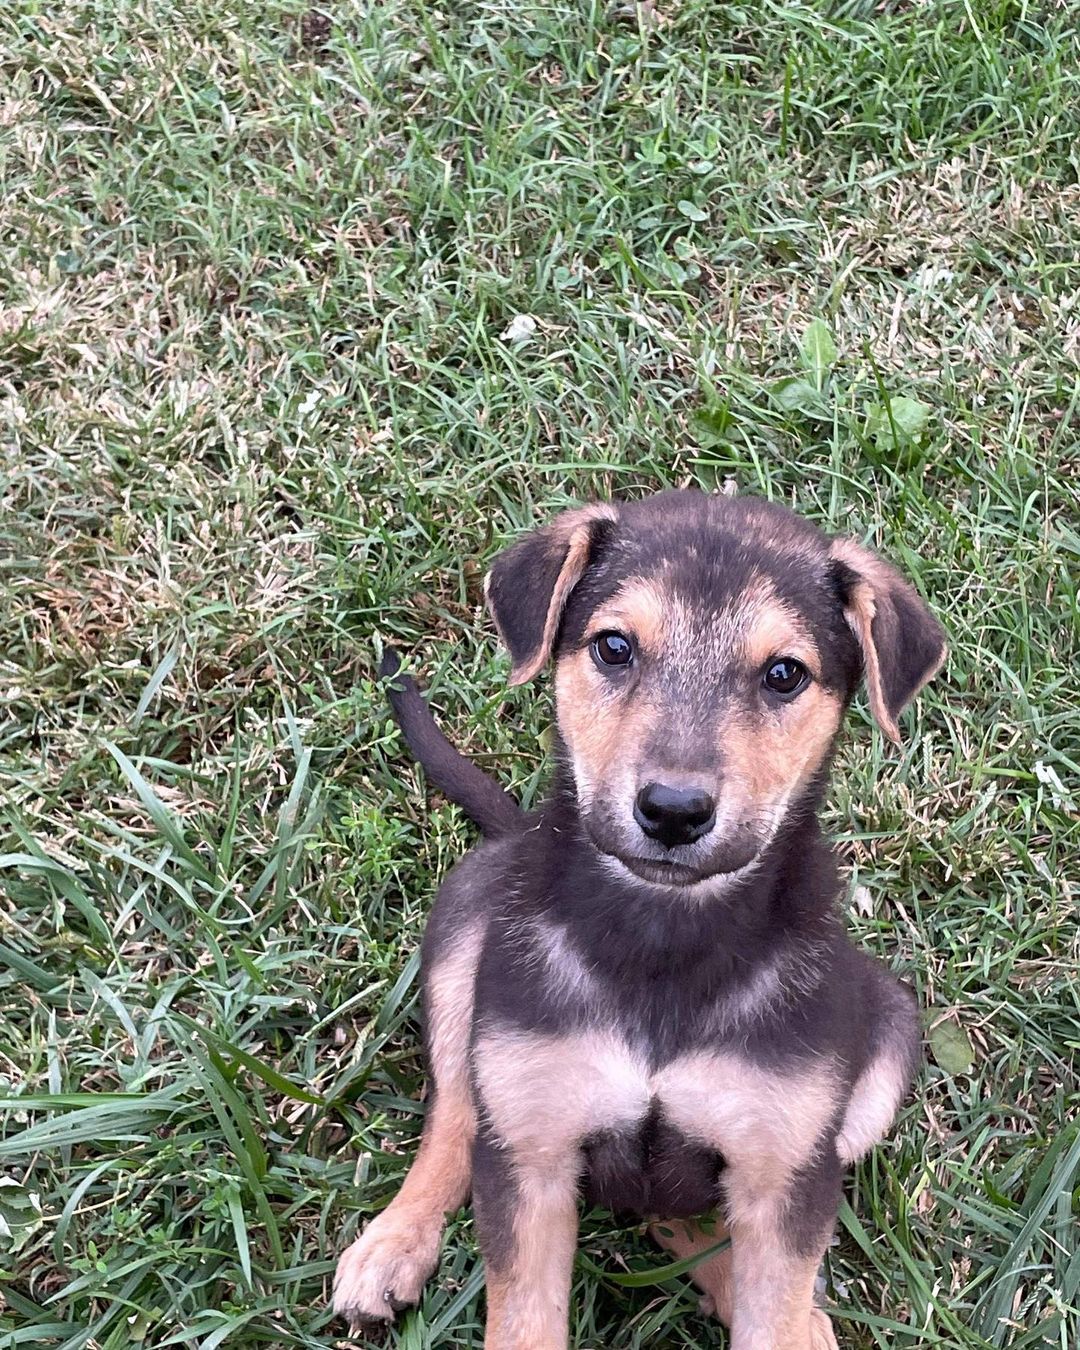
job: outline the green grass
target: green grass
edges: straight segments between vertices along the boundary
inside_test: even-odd
[[[572,499],[691,483],[783,498],[826,526],[867,537],[908,569],[950,628],[952,662],[908,719],[905,749],[887,750],[859,703],[844,740],[828,811],[850,882],[851,931],[917,986],[935,1049],[894,1138],[856,1172],[826,1276],[847,1347],[1075,1347],[1080,1341],[1077,824],[1080,319],[1080,37],[1069,1],[658,3],[301,4],[298,0],[15,0],[0,13],[0,968],[1,1342],[6,1346],[330,1346],[340,1334],[325,1310],[334,1255],[394,1192],[414,1151],[423,1112],[415,1010],[418,939],[437,879],[473,838],[456,809],[426,797],[371,680],[376,647],[391,637],[411,652],[453,737],[530,799],[541,788],[548,691],[513,691],[479,602],[482,567],[504,541]],[[588,1215],[574,1295],[575,1346],[723,1346],[683,1278],[637,1287],[614,1277],[662,1262],[645,1238]],[[439,1276],[398,1332],[401,1347],[479,1346],[483,1304],[469,1212],[452,1222]],[[800,344],[819,318],[838,349],[807,371]],[[500,337],[519,313],[538,323],[524,344]]]

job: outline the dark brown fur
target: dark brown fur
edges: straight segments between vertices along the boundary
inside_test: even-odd
[[[489,1284],[488,1350],[566,1350],[577,1196],[662,1222],[659,1238],[683,1255],[717,1240],[688,1220],[716,1207],[732,1245],[699,1267],[695,1276],[732,1332],[732,1350],[828,1350],[836,1345],[828,1318],[812,1305],[814,1275],[835,1220],[843,1167],[885,1135],[914,1070],[919,1024],[911,994],[848,943],[835,910],[838,878],[815,817],[840,719],[865,670],[873,714],[891,738],[902,708],[945,659],[941,628],[900,574],[852,540],[831,540],[787,510],[762,502],[668,492],[635,504],[581,508],[521,541],[495,561],[487,595],[520,682],[555,656],[560,754],[553,796],[521,829],[504,794],[466,770],[456,794],[454,753],[411,701],[410,742],[495,839],[471,853],[443,883],[424,942],[425,1011],[434,1096],[419,1156],[401,1194],[341,1259],[334,1306],[353,1321],[391,1317],[435,1267],[443,1210],[459,1204],[470,1179]],[[661,784],[663,799],[715,806],[699,834],[656,834],[647,787]],[[765,675],[781,658],[802,663],[810,682],[790,696],[770,688]],[[607,666],[594,643],[607,631],[633,644],[633,662]]]

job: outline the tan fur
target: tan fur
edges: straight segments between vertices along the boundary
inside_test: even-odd
[[[593,636],[610,629],[626,633],[642,650],[642,660],[689,670],[703,660],[744,667],[748,682],[755,682],[769,657],[788,656],[803,661],[813,676],[821,667],[813,641],[793,611],[779,601],[768,577],[755,577],[728,612],[704,633],[691,610],[666,590],[661,576],[629,580],[592,618],[588,632]],[[776,710],[762,708],[757,716],[719,719],[715,730],[723,751],[725,778],[720,819],[740,819],[748,814],[778,818],[788,798],[818,768],[840,723],[842,702],[813,682],[794,702]],[[635,784],[634,748],[649,741],[664,710],[640,690],[628,705],[609,676],[596,669],[591,653],[586,648],[562,658],[555,675],[560,730],[573,758],[578,792],[587,805],[599,785],[631,798]],[[712,655],[702,656],[703,641],[710,646]]]
[[[880,598],[896,587],[908,585],[891,566],[852,538],[838,538],[833,540],[830,551],[832,556],[845,564],[862,579],[853,585],[850,602],[844,614],[862,650],[868,698],[873,716],[888,739],[898,746],[901,742],[899,728],[887,705],[883,691],[879,653],[873,640],[872,625]],[[943,644],[939,659],[926,672],[912,693],[912,698],[938,673],[947,658],[948,650]]]
[[[871,593],[883,594],[898,583],[907,585],[893,567],[868,548],[852,537],[838,537],[831,540],[830,555],[847,565],[855,573],[868,583]]]
[[[837,1084],[835,1067],[831,1061],[821,1061],[787,1074],[764,1070],[733,1054],[702,1051],[675,1059],[654,1075],[654,1088],[671,1123],[688,1136],[719,1150],[725,1160],[724,1184],[728,1199],[729,1219],[751,1222],[759,1207],[769,1209],[786,1190],[794,1174],[810,1162],[822,1140],[835,1109]]]
[[[781,1237],[785,1202],[797,1173],[809,1163],[825,1140],[835,1109],[837,1082],[835,1065],[826,1059],[785,1075],[766,1071],[729,1054],[717,1055],[702,1052],[678,1060],[661,1073],[660,1091],[673,1124],[690,1136],[715,1146],[725,1157],[724,1186],[732,1238],[730,1287],[725,1277],[722,1292],[732,1289],[732,1350],[834,1350],[835,1341],[827,1316],[813,1307],[813,1290],[819,1257],[800,1258],[789,1250]]]
[[[486,1350],[565,1350],[570,1282],[577,1227],[576,1195],[581,1140],[607,1120],[635,1121],[643,1110],[640,1064],[629,1065],[623,1045],[613,1036],[597,1032],[565,1037],[536,1036],[521,1032],[490,1032],[480,1038],[474,1053],[478,1091],[497,1135],[511,1151],[515,1176],[514,1242],[508,1268],[487,1272],[488,1302]]]
[[[837,1350],[837,1344],[828,1315],[813,1305],[814,1286],[820,1259],[817,1255],[810,1258],[795,1257],[780,1240],[778,1223],[749,1225],[733,1224],[732,1262],[734,1303],[730,1342],[731,1350]]]
[[[769,586],[747,607],[746,616],[738,626],[744,631],[742,658],[751,671],[762,670],[770,659],[783,656],[797,658],[816,676],[820,671],[820,662],[813,639],[792,608],[774,597]]]
[[[518,1032],[488,1031],[477,1044],[475,1056],[479,1092],[497,1133],[517,1153],[556,1161],[597,1130],[632,1125],[645,1115],[655,1097],[670,1123],[688,1136],[720,1151],[736,1181],[735,1205],[751,1205],[753,1193],[767,1197],[785,1189],[792,1175],[811,1160],[835,1108],[836,1076],[832,1062],[824,1061],[786,1075],[758,1068],[734,1053],[713,1054],[705,1051],[678,1057],[655,1071],[613,1030],[549,1036]]]
[[[589,631],[592,636],[609,629],[632,634],[640,646],[653,656],[660,657],[669,649],[671,632],[678,622],[678,605],[659,579],[641,578],[626,583],[590,620]]]
[[[497,1134],[518,1154],[556,1165],[588,1135],[601,1128],[637,1122],[648,1109],[650,1092],[648,1066],[612,1031],[590,1031],[561,1037],[515,1032],[492,1031],[480,1038],[475,1049],[476,1076],[479,1093]]]
[[[907,1089],[910,1075],[907,1064],[893,1050],[881,1054],[868,1065],[855,1083],[836,1143],[838,1157],[847,1165],[865,1156],[872,1146],[884,1138],[895,1118]]]
[[[436,1266],[446,1214],[457,1210],[467,1198],[471,1176],[471,1150],[476,1127],[475,1112],[469,1081],[468,1055],[476,969],[483,933],[480,926],[461,936],[430,976],[431,1067],[437,1091],[426,1121],[418,1154],[392,1204],[372,1221],[339,1260],[334,1283],[334,1309],[354,1322],[365,1319],[393,1319],[392,1300],[402,1303],[416,1302],[423,1284]]]
[[[700,1053],[677,1060],[660,1072],[658,1087],[669,1120],[686,1134],[718,1149],[726,1159],[723,1179],[732,1238],[730,1268],[720,1262],[717,1292],[724,1295],[731,1289],[732,1350],[831,1350],[835,1343],[827,1317],[813,1307],[812,1298],[818,1259],[804,1260],[787,1250],[781,1238],[785,1200],[797,1172],[809,1163],[824,1140],[836,1106],[836,1066],[825,1060],[786,1075],[769,1072],[729,1054]]]
[[[641,744],[654,724],[657,713],[649,698],[638,697],[630,708],[623,706],[617,691],[611,688],[602,672],[597,671],[590,653],[586,648],[560,659],[556,672],[556,691],[560,730],[573,758],[579,798],[582,804],[588,804],[598,784],[610,785],[614,778],[628,769],[627,750]]]
[[[573,758],[579,798],[587,805],[599,783],[609,787],[614,777],[626,772],[626,749],[644,743],[657,717],[657,709],[649,699],[638,696],[628,708],[608,676],[597,669],[588,648],[566,655],[558,664],[555,675],[559,728]],[[671,629],[676,618],[674,602],[653,579],[635,579],[623,586],[612,599],[592,616],[589,626],[590,639],[609,629],[627,634],[655,660],[661,660],[671,648]]]
[[[733,721],[722,728],[721,740],[727,772],[742,786],[750,802],[781,810],[791,793],[802,786],[821,763],[839,726],[843,710],[841,700],[817,683],[821,661],[814,642],[793,611],[765,589],[747,613],[742,657],[751,672],[763,671],[770,659],[785,656],[804,663],[813,681],[792,703],[769,709],[762,707],[755,715]]]
[[[760,1350],[837,1350],[835,1335],[826,1312],[811,1305],[817,1268],[814,1259],[793,1259],[777,1241],[774,1232],[757,1233],[744,1229],[740,1237],[749,1247],[739,1266],[739,1306],[736,1320],[735,1244],[701,1261],[689,1272],[695,1284],[704,1292],[699,1306],[705,1315],[715,1315],[727,1328],[739,1322],[733,1345]],[[652,1237],[679,1260],[687,1259],[708,1250],[731,1233],[718,1218],[704,1228],[696,1221],[662,1220],[649,1227]]]
[[[726,1327],[731,1325],[734,1301],[732,1251],[729,1247],[699,1262],[690,1271],[691,1278],[704,1293],[700,1305],[702,1313],[717,1316]],[[709,1249],[730,1235],[726,1226],[718,1217],[708,1224],[708,1232],[695,1220],[663,1219],[650,1226],[650,1234],[656,1242],[682,1261]]]
[[[785,1075],[766,1071],[731,1053],[683,1055],[655,1071],[614,1031],[589,1031],[561,1037],[489,1030],[479,1041],[475,1056],[478,1088],[495,1130],[512,1154],[521,1192],[515,1218],[515,1250],[509,1271],[496,1273],[491,1288],[495,1318],[488,1350],[565,1346],[566,1297],[573,1243],[572,1206],[582,1141],[598,1130],[631,1126],[657,1101],[667,1120],[688,1137],[718,1150],[725,1157],[725,1186],[736,1254],[742,1246],[745,1259],[719,1263],[709,1271],[721,1304],[734,1287],[735,1350],[802,1350],[830,1346],[828,1323],[811,1305],[816,1263],[795,1258],[779,1240],[785,1197],[794,1178],[822,1145],[835,1109],[837,1079],[832,1061],[820,1061]]]
[[[610,767],[624,749],[641,744],[651,729],[659,710],[638,695],[628,709],[611,677],[597,669],[588,648],[563,657],[556,670],[556,691],[560,729],[574,759],[579,789],[583,783],[590,785],[608,780]],[[664,591],[661,583],[652,578],[636,578],[625,584],[589,621],[589,639],[611,629],[626,634],[642,651],[641,659],[658,663],[669,660],[678,643],[680,630],[685,628],[679,603]]]
[[[564,608],[571,592],[580,580],[588,564],[591,541],[591,526],[600,519],[614,520],[618,514],[612,506],[601,503],[595,503],[579,509],[565,512],[550,526],[552,549],[565,550],[565,558],[550,599],[540,644],[528,659],[515,665],[507,682],[512,686],[528,682],[538,674],[550,657]],[[488,589],[488,578],[485,578],[485,595]]]
[[[841,700],[816,683],[811,683],[798,697],[778,710],[763,710],[755,715],[731,720],[720,727],[720,741],[731,788],[741,788],[746,800],[760,809],[780,811],[793,792],[800,788],[820,766],[839,727],[843,711]]]
[[[563,656],[556,665],[555,680],[559,728],[573,758],[579,797],[584,805],[589,801],[594,785],[605,780],[607,767],[616,755],[623,733],[616,696],[599,682],[604,678],[593,667],[593,657],[585,648]]]
[[[850,601],[845,616],[862,649],[868,697],[872,713],[882,731],[891,742],[898,745],[901,741],[898,725],[888,709],[883,690],[878,652],[872,636],[872,622],[877,610],[872,587],[866,581],[858,581],[853,587]]]
[[[740,1309],[739,1339],[745,1344],[767,1346],[768,1350],[803,1345],[809,1350],[836,1350],[836,1340],[828,1315],[816,1307],[806,1308],[808,1275],[811,1292],[817,1273],[811,1260],[792,1263],[781,1251],[780,1260],[785,1276],[788,1327],[779,1333],[768,1306],[773,1300],[774,1287],[767,1280],[751,1281],[748,1272],[741,1271],[744,1307]],[[714,1315],[730,1329],[735,1316],[735,1286],[734,1245],[698,1262],[689,1272],[695,1284],[703,1291],[699,1309],[706,1315]],[[650,1226],[650,1233],[656,1242],[682,1261],[709,1250],[731,1233],[717,1217],[704,1228],[696,1221],[662,1220]],[[761,1258],[755,1250],[744,1264],[752,1270]],[[775,1252],[765,1254],[763,1264],[775,1259]]]
[[[576,1197],[577,1167],[576,1154],[568,1153],[560,1161],[519,1158],[515,1167],[516,1197],[512,1259],[506,1269],[486,1271],[488,1311],[484,1350],[566,1350],[569,1296],[578,1224]]]

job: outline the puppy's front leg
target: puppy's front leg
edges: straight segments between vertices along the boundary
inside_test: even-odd
[[[840,1185],[840,1169],[834,1153],[785,1186],[751,1191],[740,1185],[742,1178],[734,1171],[727,1183],[732,1248],[733,1303],[731,1327],[731,1350],[838,1350],[829,1316],[814,1304],[814,1283],[834,1225]]]
[[[334,1280],[334,1309],[354,1327],[370,1321],[392,1321],[397,1310],[419,1301],[423,1284],[435,1269],[447,1213],[453,1213],[465,1200],[469,1191],[472,1144],[476,1127],[475,1110],[468,1074],[468,1050],[476,969],[483,929],[475,925],[462,928],[425,974],[425,1004],[428,1017],[428,1039],[434,1096],[424,1128],[418,1155],[394,1201],[367,1225],[362,1235],[341,1255]]]
[[[486,1267],[487,1311],[485,1350],[567,1350],[569,1296],[578,1225],[577,1192],[580,1158],[576,1151],[531,1153],[512,1150],[482,1128],[474,1150],[474,1202],[479,1240]]]

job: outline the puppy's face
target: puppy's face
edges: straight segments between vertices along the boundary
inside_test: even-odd
[[[697,611],[672,578],[659,574],[631,577],[590,615],[576,643],[559,656],[556,675],[558,723],[573,768],[584,827],[598,848],[647,881],[685,883],[746,868],[774,834],[790,802],[823,765],[839,725],[846,693],[826,673],[812,623],[779,596],[766,573],[750,574],[745,592],[705,612]]]
[[[601,854],[645,882],[684,887],[753,867],[789,813],[805,803],[820,783],[843,713],[865,663],[879,718],[895,734],[895,712],[944,654],[939,628],[894,571],[848,541],[834,541],[786,510],[754,499],[727,500],[690,493],[665,493],[643,502],[563,517],[569,529],[542,539],[530,573],[534,578],[563,558],[552,592],[564,587],[555,619],[547,608],[539,660],[548,641],[555,651],[558,726],[573,774],[584,831]],[[908,672],[881,665],[870,628],[895,613],[895,586],[902,587],[913,623],[900,624],[913,651],[895,658]],[[530,677],[537,655],[517,660],[517,679]],[[498,563],[488,597],[500,618]]]

